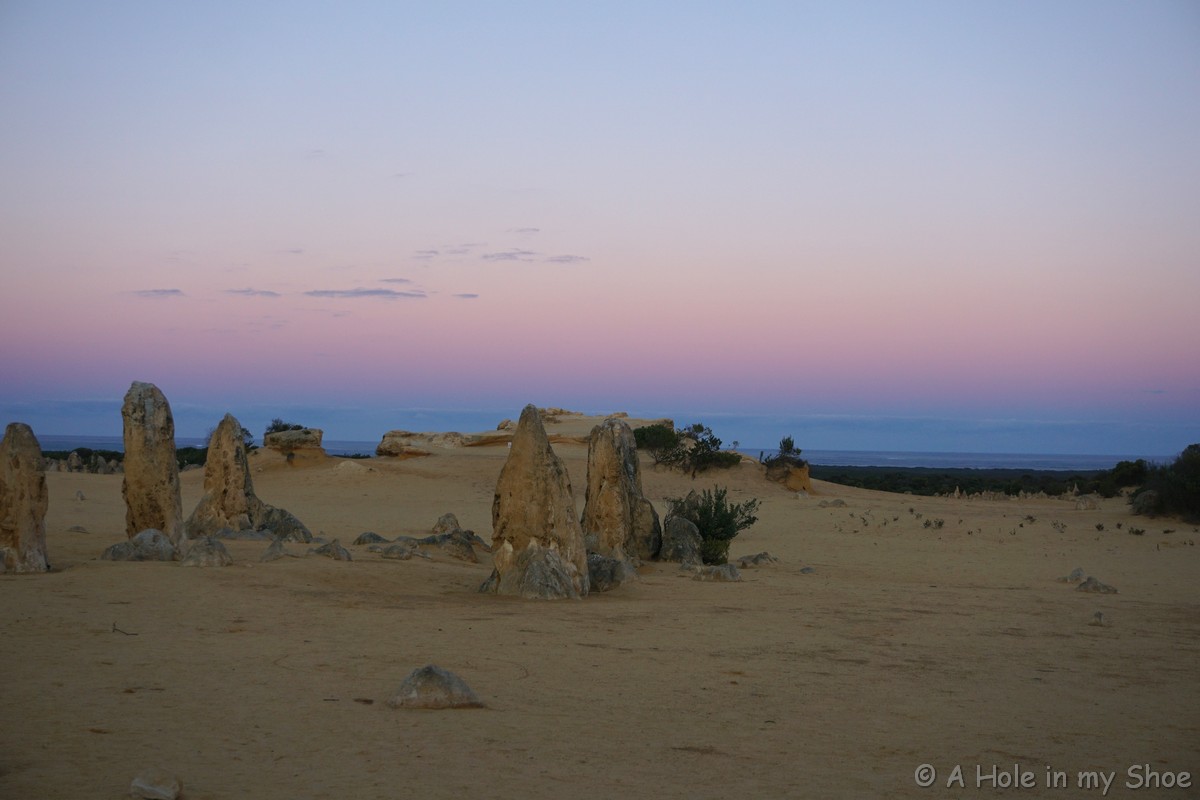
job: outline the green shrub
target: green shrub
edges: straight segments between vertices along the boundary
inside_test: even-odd
[[[790,435],[781,439],[777,454],[760,460],[768,467],[785,464],[789,466],[801,467],[806,465],[807,461],[801,457],[802,449],[795,447],[794,438]]]
[[[735,466],[741,462],[741,454],[721,450],[722,440],[715,436],[711,428],[699,422],[686,427],[673,430],[667,426],[659,424],[634,429],[634,435],[639,449],[647,449],[656,464],[678,467],[695,475],[710,468],[727,468]]]
[[[721,468],[729,468],[741,463],[741,455],[735,452],[726,452],[721,449],[722,440],[715,436],[711,428],[700,423],[696,423],[677,432],[681,437],[683,453],[679,464],[686,471],[690,471],[693,477],[698,473],[714,467]]]
[[[759,500],[752,498],[744,503],[730,504],[727,499],[727,490],[715,485],[713,491],[705,490],[699,494],[693,491],[683,498],[668,498],[669,514],[679,516],[692,522],[698,528],[702,540],[701,553],[704,564],[723,564],[727,562],[730,543],[740,532],[757,522],[755,514],[759,506]]]
[[[656,424],[637,428],[633,432],[638,449],[648,452],[656,465],[663,463],[677,463],[678,456],[681,456],[681,447],[682,441],[679,433],[669,426],[661,424]]]

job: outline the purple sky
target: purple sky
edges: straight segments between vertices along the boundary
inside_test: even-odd
[[[1171,455],[1200,438],[1200,14],[1195,2],[639,3],[112,3],[11,1],[0,4],[0,421],[25,420],[40,434],[119,433],[119,401],[133,379],[157,383],[172,401],[181,435],[203,435],[228,409],[256,431],[275,415],[326,428],[328,438],[372,440],[390,428],[452,425],[515,416],[527,401],[601,413],[616,410],[710,423],[724,439],[764,447],[791,433],[806,448]]]

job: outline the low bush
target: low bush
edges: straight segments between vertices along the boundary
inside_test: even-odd
[[[757,522],[755,514],[760,503],[755,497],[742,503],[730,503],[727,498],[727,490],[715,485],[713,490],[704,490],[700,493],[693,491],[683,498],[668,498],[669,514],[679,516],[692,522],[698,528],[702,540],[701,553],[704,564],[723,564],[727,562],[731,541],[743,530]]]

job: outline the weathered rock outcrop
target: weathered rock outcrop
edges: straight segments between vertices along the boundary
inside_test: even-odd
[[[178,466],[176,458],[174,421],[169,404],[160,390],[151,383],[134,382],[125,397],[122,409],[125,458],[124,463],[123,496],[127,507],[126,532],[130,538],[147,529],[160,530],[176,545],[184,536]]]
[[[427,448],[433,444],[432,434],[420,434],[402,430],[393,430],[385,433],[380,443],[376,448],[376,456],[397,458],[401,459],[427,456],[431,454]],[[454,446],[462,441],[447,440],[441,446]],[[448,433],[445,437],[456,437],[460,440],[464,437],[456,433]]]
[[[266,504],[257,497],[254,491],[244,442],[241,435],[242,425],[230,414],[226,414],[211,436],[208,445],[204,483],[205,494],[187,520],[186,529],[188,536],[194,538],[213,535],[225,527],[237,532],[270,530],[273,535],[286,537],[294,541],[307,542],[312,539],[309,530],[289,512]]]
[[[589,585],[586,549],[566,467],[551,448],[538,411],[532,404],[522,412],[508,458],[498,479],[492,510],[494,572],[480,590],[538,599],[579,598],[587,594]]]
[[[630,557],[649,559],[656,557],[660,547],[662,531],[658,516],[651,503],[643,496],[640,467],[634,435],[629,425],[620,419],[610,418],[592,429],[588,444],[588,467],[584,509],[581,524],[588,550],[606,556],[619,559]]]
[[[328,456],[322,446],[323,430],[311,428],[303,428],[294,430],[280,431],[266,434],[263,439],[263,448],[282,454],[289,464],[316,463],[322,462]]]
[[[308,428],[274,432],[264,435],[263,446],[284,452],[300,449],[322,449],[323,430]]]
[[[2,572],[45,572],[49,567],[46,551],[45,516],[48,505],[48,495],[40,446],[30,427],[23,423],[12,423],[7,426],[0,448],[0,545]]]
[[[766,471],[766,477],[770,480],[781,484],[790,491],[812,493],[812,488],[809,465],[805,463],[792,463],[785,459],[768,465]]]

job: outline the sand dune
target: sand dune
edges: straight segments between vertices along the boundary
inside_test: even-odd
[[[1093,797],[1075,785],[1080,770],[1116,771],[1113,796],[1126,796],[1127,768],[1200,772],[1200,600],[1200,549],[1178,543],[1200,539],[1193,527],[1132,517],[1121,500],[1105,500],[1092,512],[1060,500],[991,501],[914,498],[815,483],[819,496],[797,496],[765,480],[756,464],[691,478],[643,463],[645,492],[664,514],[665,498],[720,481],[735,499],[760,497],[760,521],[733,542],[732,556],[769,550],[781,563],[744,572],[741,584],[692,582],[668,564],[647,564],[638,583],[576,602],[541,603],[475,593],[491,567],[446,559],[391,561],[350,542],[368,529],[387,537],[426,532],[445,511],[489,539],[492,495],[505,447],[446,448],[414,460],[313,458],[294,465],[261,450],[251,458],[258,496],[292,511],[316,533],[351,547],[353,563],[303,557],[259,564],[264,542],[230,542],[233,567],[185,570],[173,564],[101,562],[99,552],[125,535],[120,476],[51,473],[47,528],[51,575],[1,577],[5,690],[0,699],[0,797],[120,798],[140,769],[157,764],[181,776],[187,798],[604,797],[975,797],[976,767],[1033,770],[1039,786],[1026,796]],[[432,662],[462,675],[488,706],[478,711],[403,711],[383,704],[410,670]],[[1056,580],[1078,566],[1120,590],[1116,595],[1083,594]],[[559,442],[582,511],[586,446]],[[201,496],[202,472],[182,475],[185,510]],[[935,789],[918,788],[913,771],[926,762],[939,770]],[[1045,789],[1046,767],[1069,773],[1069,789]],[[1137,797],[1195,797],[1194,789],[1140,790]],[[965,788],[944,786],[955,764],[963,766]]]

